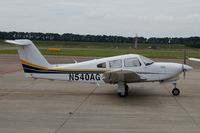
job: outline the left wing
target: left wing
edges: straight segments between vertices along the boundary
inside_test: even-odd
[[[113,71],[109,71],[105,72],[103,76],[104,76],[103,78],[104,82],[114,84],[120,82],[131,83],[145,81],[146,79],[142,77],[135,72],[128,70],[115,70]]]
[[[196,61],[200,62],[200,59],[196,58],[189,58],[189,60]]]

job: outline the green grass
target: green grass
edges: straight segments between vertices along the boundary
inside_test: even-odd
[[[109,48],[114,49],[129,49],[133,47],[135,45],[132,43],[116,43],[92,42],[76,42],[58,41],[33,41],[36,45],[37,47],[42,48],[54,47],[59,48],[84,48],[101,49]],[[161,44],[157,44],[155,45],[159,47],[159,49],[183,49],[184,47],[184,45],[176,44],[170,45],[166,44],[166,45]],[[0,40],[0,49],[5,48],[14,47],[14,45],[5,43],[4,40]],[[149,49],[150,45],[151,46],[155,44],[138,44],[138,49]]]
[[[17,54],[17,50],[0,50],[0,54]]]
[[[172,51],[166,50],[134,50],[116,49],[74,49],[76,48],[72,49],[72,48],[70,49],[64,49],[60,52],[50,52],[46,49],[40,49],[41,53],[45,55],[49,55],[66,56],[83,56],[100,57],[106,57],[118,55],[127,54],[140,54],[150,58],[168,58],[172,59],[177,58],[183,58],[183,51],[181,50],[170,50]],[[200,58],[200,51],[198,50],[188,50],[188,54],[186,54],[190,57],[195,57]],[[0,50],[0,54],[17,54],[17,51],[15,50]]]
[[[74,42],[58,41],[34,41],[35,44],[39,47],[43,48],[50,47],[67,48],[85,48],[102,49],[108,48],[117,49],[129,49],[135,46],[131,43],[114,43],[98,42]],[[155,44],[161,49],[183,49],[184,47],[184,45],[176,44],[171,45]],[[148,49],[153,44],[138,44],[138,49]]]
[[[90,42],[75,42],[55,41],[33,41],[43,54],[48,55],[56,55],[61,56],[59,55],[66,56],[81,56],[102,57],[106,57],[125,54],[140,54],[150,58],[183,58],[183,53],[184,45],[175,44],[171,45],[167,44],[161,44],[163,45],[155,44],[157,45],[159,49],[149,49],[149,47],[153,45],[151,44],[138,44],[138,49],[136,50],[130,48],[134,45],[130,43],[110,43]],[[17,54],[17,51],[13,49],[15,49],[15,45],[10,44],[6,44],[3,40],[0,40],[0,54]],[[186,54],[190,57],[195,57],[200,58],[200,49],[195,49],[187,48],[188,50],[188,54]],[[62,48],[61,52],[53,52],[47,51],[47,48],[53,48]]]

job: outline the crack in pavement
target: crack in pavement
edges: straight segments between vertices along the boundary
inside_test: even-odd
[[[176,97],[178,96],[173,96],[173,98],[178,106],[181,108],[192,121],[200,130],[200,125],[199,124],[191,115],[184,106],[180,103]],[[168,93],[172,95],[170,91],[168,90],[166,85],[165,84],[165,89]]]
[[[73,112],[68,112],[70,113],[69,117],[66,117],[65,119],[61,124],[55,131],[54,133],[56,133],[70,120],[73,116],[80,108],[87,100],[93,93],[98,87],[99,86],[96,87],[93,89],[92,90],[81,102],[75,109]]]
[[[21,71],[22,71],[22,68],[17,69],[8,71],[0,72],[1,77],[3,77],[3,75],[14,73]]]

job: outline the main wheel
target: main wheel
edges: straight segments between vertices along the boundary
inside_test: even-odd
[[[129,88],[127,84],[125,84],[125,91],[127,91],[128,93]]]
[[[124,86],[125,92],[118,92],[118,96],[123,97],[127,97],[128,96],[128,92],[129,88],[127,84],[124,84]]]
[[[127,84],[125,84],[125,91],[127,97],[128,95],[129,88]]]
[[[118,95],[120,97],[126,97],[127,96],[127,92],[119,92]]]
[[[180,90],[178,88],[174,88],[172,91],[172,93],[174,96],[178,96],[180,94]]]

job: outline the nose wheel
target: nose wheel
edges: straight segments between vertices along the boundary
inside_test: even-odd
[[[172,91],[172,93],[174,96],[178,96],[180,94],[180,90],[178,88],[174,88]]]
[[[180,94],[180,90],[177,88],[176,87],[176,83],[173,83],[174,87],[175,87],[172,91],[172,93],[174,96],[178,96]]]

